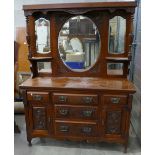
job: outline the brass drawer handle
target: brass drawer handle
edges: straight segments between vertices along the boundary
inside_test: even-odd
[[[66,96],[59,96],[59,101],[62,102],[66,102],[67,98]]]
[[[83,132],[81,133],[87,133],[87,134],[92,132],[92,128],[90,127],[83,127],[81,131]]]
[[[84,110],[82,113],[84,117],[90,117],[92,115],[93,111],[94,110]]]
[[[44,98],[40,95],[37,95],[31,94],[33,98],[33,100],[40,101]]]
[[[39,109],[37,109],[37,114],[41,114],[41,110]]]
[[[93,101],[93,97],[87,96],[88,97],[83,97],[84,102],[88,104],[92,103]]]
[[[59,112],[61,115],[66,116],[68,113],[69,112],[68,109],[60,109]]]
[[[111,97],[111,102],[115,104],[118,104],[120,102],[120,98],[114,97],[112,99]]]
[[[65,125],[63,125],[59,127],[59,130],[62,132],[69,132],[69,126]]]

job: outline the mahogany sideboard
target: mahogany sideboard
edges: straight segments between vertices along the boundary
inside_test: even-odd
[[[120,143],[124,145],[126,153],[129,135],[130,119],[130,115],[132,107],[132,96],[136,91],[134,85],[127,79],[130,71],[130,63],[132,55],[131,51],[133,38],[132,31],[132,23],[134,12],[136,6],[136,2],[98,2],[96,3],[77,3],[26,5],[23,6],[27,24],[27,42],[29,50],[28,58],[31,64],[32,77],[19,86],[23,93],[24,102],[27,137],[30,147],[32,138],[39,137],[48,137],[63,140],[69,140],[93,142],[102,142],[100,141]]]

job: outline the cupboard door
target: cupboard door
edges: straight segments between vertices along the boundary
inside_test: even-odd
[[[32,131],[30,131],[33,137],[34,136],[40,135],[43,136],[47,136],[49,132],[48,114],[48,111],[46,106],[33,106],[33,104],[31,104],[29,110],[30,120],[29,118],[30,122],[30,130]]]
[[[127,108],[120,107],[118,108],[109,108],[103,109],[102,114],[102,127],[103,125],[102,132],[102,136],[103,134],[105,138],[110,138],[111,140],[117,138],[123,138],[125,136],[127,125],[128,127],[129,119],[128,120],[129,112],[127,109]]]

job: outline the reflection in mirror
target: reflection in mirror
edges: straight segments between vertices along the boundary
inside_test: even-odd
[[[40,73],[48,73],[52,71],[51,68],[51,62],[37,62],[37,66],[39,74]]]
[[[107,74],[110,75],[123,75],[123,63],[107,63]]]
[[[41,54],[48,53],[50,52],[50,22],[44,18],[39,18],[39,19],[35,21],[35,26],[36,42],[36,48],[38,53],[43,53]]]
[[[125,42],[126,26],[126,19],[125,19],[120,16],[115,16],[115,17],[109,20],[109,53],[113,54],[117,54],[124,53]]]
[[[77,17],[70,18],[63,26],[59,33],[58,44],[60,56],[66,66],[75,71],[84,71],[84,70],[89,68],[93,65],[94,65],[98,58],[100,50],[100,39],[98,30],[96,26],[89,18],[82,16],[75,16]]]

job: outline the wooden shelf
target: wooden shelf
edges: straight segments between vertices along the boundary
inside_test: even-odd
[[[120,61],[122,62],[123,61],[130,61],[128,57],[106,57],[106,60],[113,61],[121,62]]]
[[[110,75],[123,75],[123,69],[107,69],[107,74]]]
[[[53,59],[52,57],[33,57],[28,59],[31,61],[37,61],[44,62],[49,61]]]

